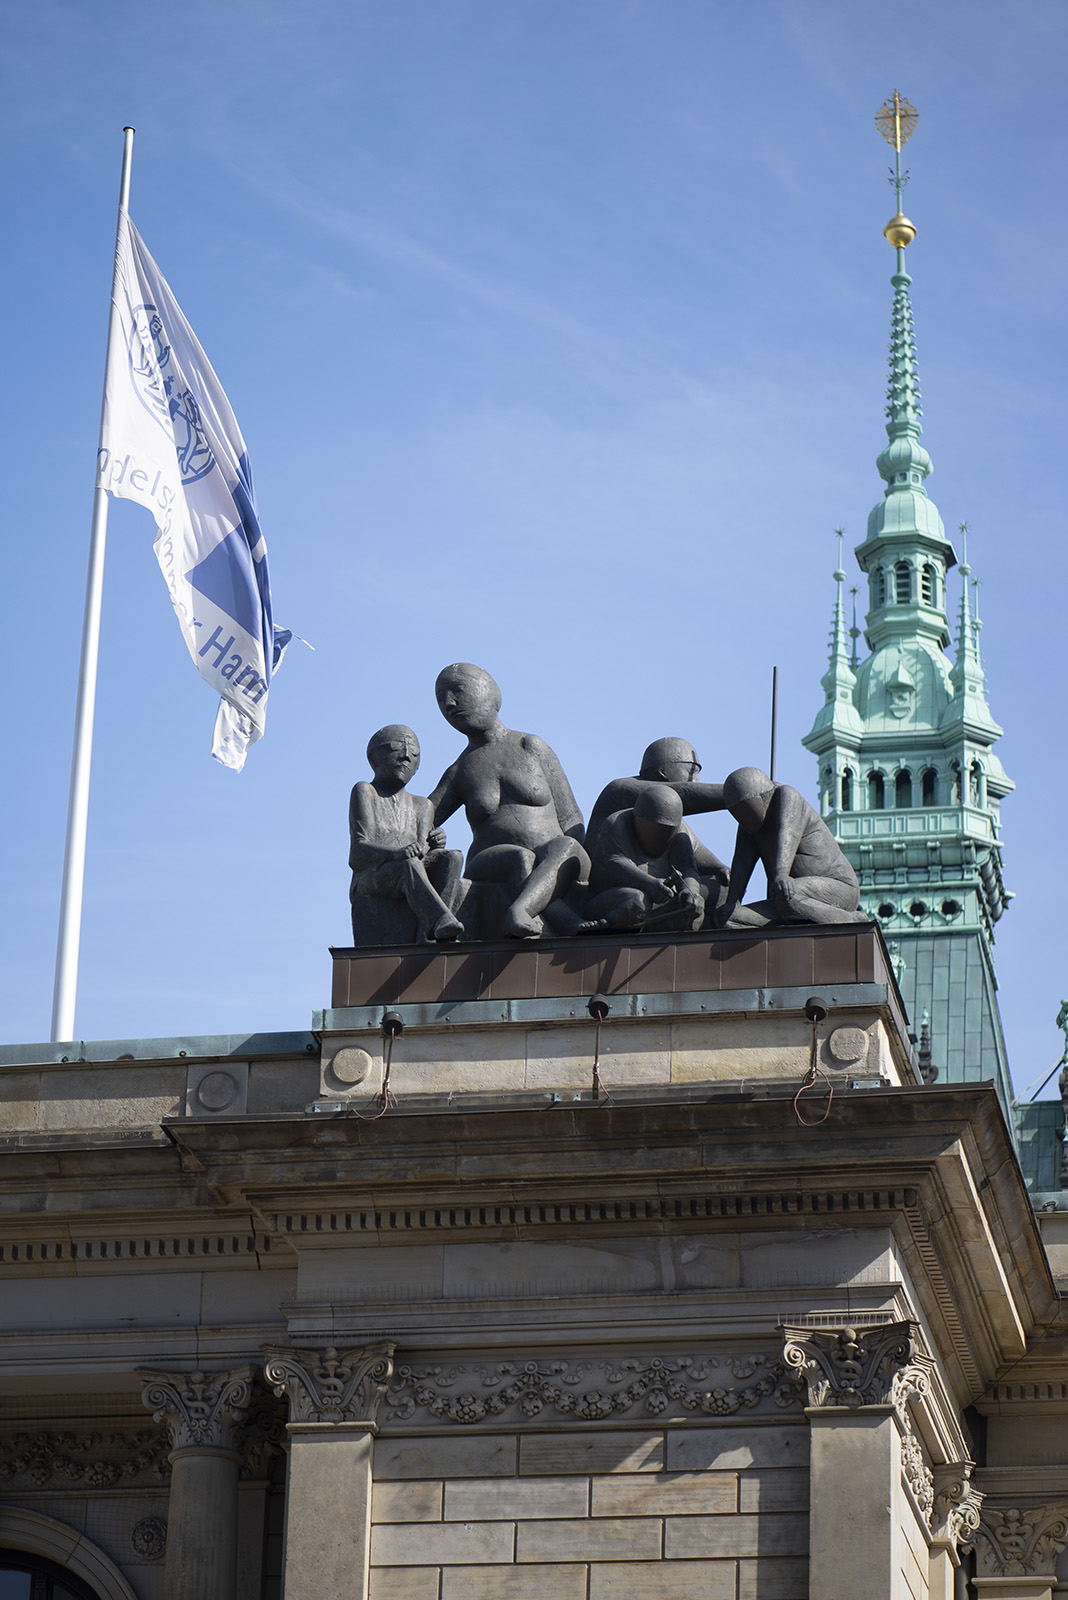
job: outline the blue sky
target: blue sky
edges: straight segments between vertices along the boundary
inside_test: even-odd
[[[1007,731],[998,751],[1019,788],[1003,807],[1006,877],[1018,896],[999,929],[997,959],[1010,1056],[1021,1088],[1050,1067],[1062,1044],[1052,1022],[1068,980],[1063,951],[1064,648],[1065,138],[1062,83],[1068,16],[1063,4],[904,0],[890,13],[844,0],[730,5],[704,0],[194,0],[180,8],[38,0],[0,17],[6,195],[4,445],[8,465],[0,574],[6,604],[0,1039],[47,1038],[122,124],[137,126],[131,212],[225,385],[251,452],[279,619],[316,645],[293,646],[272,691],[267,735],[237,777],[208,757],[215,702],[189,662],[153,558],[148,513],[116,501],[110,520],[77,1031],[88,1039],[303,1027],[329,996],[329,945],[348,942],[346,806],[370,731],[407,720],[424,746],[415,790],[427,793],[459,747],[433,703],[435,673],[454,658],[484,663],[502,684],[506,722],[541,734],[557,748],[583,809],[661,733],[690,736],[711,776],[766,758],[770,667],[781,667],[780,776],[815,796],[815,764],[799,743],[821,701],[838,523],[859,544],[878,481],[892,255],[880,232],[893,207],[874,111],[896,84],[920,109],[906,206],[920,233],[910,255],[932,492],[949,530],[968,518],[992,709]],[[703,835],[727,854],[730,830],[717,819]]]

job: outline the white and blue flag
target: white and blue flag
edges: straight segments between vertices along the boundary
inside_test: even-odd
[[[184,637],[199,673],[221,696],[212,745],[212,755],[229,768],[241,770],[248,747],[263,735],[270,680],[292,635],[273,623],[265,542],[260,531],[247,450],[226,395],[170,289],[125,212],[119,227],[97,482],[114,495],[136,501],[152,512],[158,529],[154,547]]]

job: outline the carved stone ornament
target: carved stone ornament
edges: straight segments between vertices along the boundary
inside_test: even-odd
[[[392,1377],[394,1344],[388,1340],[340,1352],[332,1346],[322,1351],[292,1348],[264,1347],[266,1379],[279,1397],[288,1396],[290,1406],[289,1423],[359,1424],[375,1430],[378,1407]]]
[[[165,1555],[167,1539],[167,1522],[160,1517],[147,1517],[137,1523],[131,1533],[131,1545],[135,1553],[144,1561],[159,1561]]]
[[[926,1460],[922,1446],[906,1413],[903,1418],[904,1426],[902,1437],[902,1474],[925,1523],[930,1526],[934,1505],[934,1475]]]
[[[200,1449],[237,1450],[239,1432],[252,1394],[253,1368],[246,1366],[229,1372],[207,1373],[170,1373],[138,1368],[138,1375],[143,1384],[142,1399],[157,1421],[170,1428],[173,1450]]]
[[[263,1389],[256,1389],[245,1420],[235,1443],[241,1459],[240,1477],[247,1480],[260,1480],[268,1476],[272,1458],[280,1455],[285,1433],[285,1415],[274,1396],[266,1393]]]
[[[931,1524],[932,1537],[935,1541],[946,1544],[958,1551],[966,1550],[974,1543],[979,1526],[983,1495],[971,1482],[972,1462],[961,1462],[937,1466],[934,1471],[934,1506]]]
[[[170,1476],[169,1440],[146,1423],[142,1426],[108,1427],[83,1432],[71,1430],[20,1432],[0,1436],[0,1484],[5,1489],[27,1490],[74,1486],[95,1489],[122,1486],[158,1486]]]
[[[803,1386],[788,1373],[776,1356],[723,1354],[708,1359],[658,1357],[611,1360],[565,1359],[475,1365],[399,1367],[387,1398],[391,1421],[405,1422],[419,1414],[463,1425],[477,1424],[514,1410],[517,1420],[554,1422],[561,1415],[577,1422],[596,1422],[619,1416],[670,1418],[688,1415],[725,1416],[762,1407],[795,1408],[801,1406]]]
[[[837,1330],[819,1330],[785,1327],[783,1357],[786,1367],[807,1384],[809,1409],[840,1407],[855,1409],[865,1406],[899,1407],[907,1395],[926,1393],[929,1381],[927,1367],[917,1349],[911,1322],[903,1321],[859,1329],[847,1326]]]
[[[1053,1576],[1058,1556],[1068,1541],[1068,1501],[1021,1508],[996,1509],[988,1505],[983,1505],[976,1537],[977,1575],[981,1577]]]

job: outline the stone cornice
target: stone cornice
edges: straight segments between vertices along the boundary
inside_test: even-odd
[[[908,1187],[864,1188],[825,1188],[794,1186],[732,1188],[717,1184],[692,1192],[653,1192],[525,1200],[493,1195],[482,1201],[448,1195],[421,1197],[415,1205],[398,1197],[398,1204],[362,1207],[322,1204],[279,1207],[279,1197],[264,1198],[261,1206],[269,1226],[283,1236],[397,1234],[420,1232],[477,1232],[488,1229],[608,1224],[721,1221],[736,1227],[769,1219],[809,1219],[842,1220],[855,1227],[858,1213],[896,1213],[920,1205],[918,1191]]]
[[[154,1420],[167,1426],[171,1433],[173,1452],[188,1450],[218,1450],[237,1453],[240,1429],[252,1396],[253,1367],[245,1366],[231,1371],[179,1373],[140,1368],[137,1374],[143,1385],[142,1399],[145,1406],[153,1412]]]
[[[991,1385],[976,1403],[978,1411],[987,1415],[1029,1415],[1062,1413],[1068,1405],[1068,1381],[1055,1377],[1040,1376],[1033,1379],[998,1382]]]
[[[264,1372],[276,1395],[289,1398],[289,1425],[312,1424],[356,1425],[377,1432],[377,1413],[393,1373],[393,1341],[382,1341],[341,1351],[331,1345],[322,1350],[264,1346]]]
[[[255,1262],[269,1253],[289,1255],[285,1241],[267,1230],[250,1227],[245,1213],[227,1224],[193,1215],[176,1220],[172,1214],[164,1220],[150,1217],[141,1227],[129,1220],[123,1228],[84,1230],[76,1237],[68,1230],[29,1234],[25,1218],[18,1219],[18,1234],[11,1218],[0,1225],[0,1274],[15,1276],[37,1276],[51,1268],[67,1269],[74,1263],[81,1269],[97,1266],[109,1274],[128,1266],[142,1266],[148,1262],[157,1268],[194,1259],[204,1263],[215,1260],[231,1268],[235,1260],[250,1259]]]

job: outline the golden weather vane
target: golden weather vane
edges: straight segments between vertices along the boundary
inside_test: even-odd
[[[917,236],[915,226],[904,216],[902,206],[902,193],[909,176],[908,172],[901,173],[900,150],[914,131],[918,122],[918,111],[895,87],[891,97],[886,100],[875,115],[875,124],[881,134],[894,148],[895,160],[890,182],[894,185],[898,211],[883,231],[889,242],[900,252]],[[902,263],[904,258],[899,256],[899,270],[904,271]]]
[[[902,145],[908,141],[918,122],[918,111],[895,89],[891,97],[879,108],[874,120],[879,131],[887,142],[893,145],[896,153],[900,152]]]

